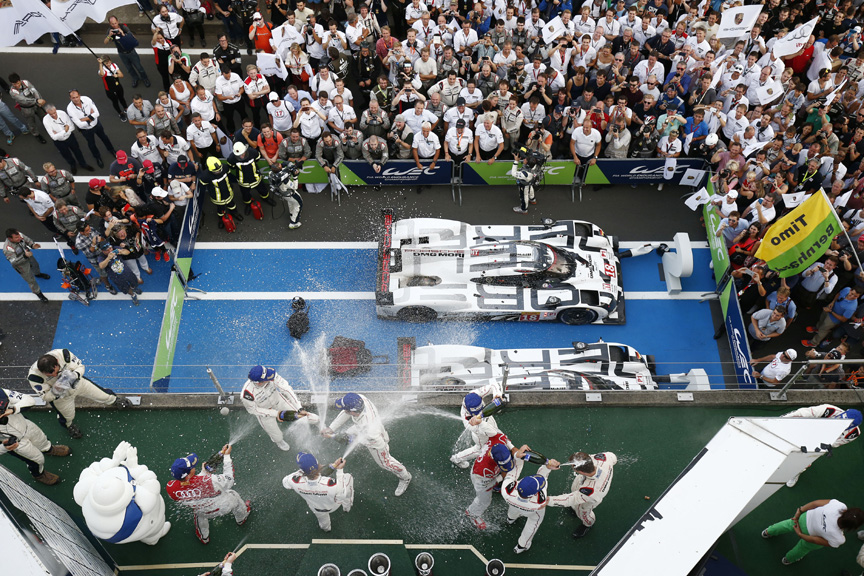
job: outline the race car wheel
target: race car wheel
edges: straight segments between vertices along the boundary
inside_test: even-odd
[[[437,312],[430,308],[421,306],[414,306],[401,309],[397,313],[397,318],[403,321],[415,323],[434,321],[437,317]]]
[[[589,309],[578,309],[572,308],[561,311],[558,316],[558,320],[563,323],[569,325],[579,325],[590,324],[598,319],[598,313]]]

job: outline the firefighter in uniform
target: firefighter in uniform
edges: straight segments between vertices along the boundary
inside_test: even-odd
[[[261,157],[260,153],[256,148],[252,148],[241,142],[233,144],[233,152],[228,158],[227,162],[236,172],[236,176],[245,206],[245,214],[251,213],[252,191],[256,191],[262,200],[274,207],[275,202],[270,194],[270,190],[262,177],[257,163]]]
[[[8,452],[24,462],[34,479],[43,484],[52,485],[59,483],[60,477],[44,469],[44,454],[62,457],[68,456],[71,452],[68,446],[51,443],[39,426],[22,416],[22,410],[35,405],[35,399],[31,396],[0,388],[0,455]]]
[[[239,183],[230,171],[224,168],[220,160],[214,157],[206,159],[206,170],[201,170],[198,177],[200,185],[208,194],[212,202],[217,208],[217,213],[220,228],[225,227],[222,218],[230,212],[236,220],[242,221],[243,217],[237,212],[233,189]]]
[[[128,399],[118,397],[112,390],[103,388],[84,376],[85,366],[78,358],[67,349],[54,349],[43,355],[31,366],[27,379],[34,391],[58,413],[58,421],[69,433],[73,439],[80,439],[83,435],[79,427],[73,422],[75,417],[75,399],[79,396],[103,405],[115,404],[121,408],[129,408],[132,404]]]
[[[594,524],[596,520],[593,509],[600,505],[610,488],[613,476],[613,468],[617,461],[616,454],[609,452],[590,455],[584,452],[578,452],[570,456],[570,462],[574,463],[575,478],[571,487],[571,492],[549,498],[549,506],[558,507],[571,507],[583,523],[573,534],[573,538],[582,538]]]

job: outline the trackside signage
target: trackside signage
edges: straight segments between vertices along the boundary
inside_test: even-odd
[[[736,376],[739,386],[743,388],[751,388],[755,386],[750,364],[751,355],[746,335],[746,329],[743,317],[734,287],[734,282],[724,279],[730,266],[728,251],[722,233],[718,234],[722,218],[710,203],[703,206],[703,215],[710,248],[716,282],[727,281],[719,297],[720,302]],[[709,179],[706,187],[709,194],[714,195],[713,186]]]
[[[755,256],[766,261],[769,266],[778,272],[781,278],[787,278],[801,272],[819,259],[828,250],[831,240],[843,230],[835,212],[824,192],[820,190],[769,228]]]

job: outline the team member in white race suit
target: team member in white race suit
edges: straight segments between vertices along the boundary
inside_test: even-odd
[[[348,431],[349,435],[355,435],[355,441],[366,447],[374,460],[383,469],[389,471],[399,478],[399,482],[395,491],[395,496],[402,496],[411,481],[412,476],[402,464],[390,455],[389,448],[389,436],[381,421],[376,407],[364,395],[349,393],[336,401],[335,405],[341,412],[331,423],[329,427],[323,429],[321,433],[326,437],[331,438],[335,435],[335,431],[347,423],[349,418],[353,421],[353,425]]]
[[[487,526],[482,516],[491,503],[494,490],[503,479],[503,474],[513,470],[515,465],[512,455],[517,450],[504,434],[500,433],[490,438],[485,447],[483,454],[476,459],[472,468],[471,478],[476,494],[474,499],[466,510],[466,514],[478,529],[485,530]]]
[[[823,404],[821,405],[801,408],[783,415],[786,418],[836,418],[849,420],[849,425],[840,436],[831,444],[835,448],[847,444],[851,442],[860,436],[860,426],[862,422],[862,413],[858,410],[854,409],[844,410],[831,404]],[[803,471],[785,483],[787,487],[794,488]]]
[[[609,452],[590,455],[584,452],[577,452],[570,457],[570,462],[575,462],[574,470],[575,474],[570,493],[549,498],[549,506],[558,507],[571,507],[583,523],[573,534],[574,539],[583,537],[594,524],[596,520],[593,510],[600,505],[610,488],[613,475],[613,468],[617,461],[616,454]]]
[[[508,524],[513,524],[521,517],[526,517],[526,522],[514,550],[517,555],[526,551],[531,547],[532,541],[545,515],[545,511],[548,501],[547,492],[548,486],[547,479],[550,471],[559,468],[559,462],[550,458],[545,465],[541,466],[536,474],[518,480],[524,465],[523,457],[529,446],[523,446],[513,454],[515,461],[515,466],[505,476],[502,488],[502,496],[509,505],[507,519]]]
[[[193,509],[196,535],[203,544],[209,543],[209,519],[226,515],[232,512],[238,525],[245,523],[251,511],[251,500],[244,501],[238,493],[231,489],[234,483],[234,470],[231,456],[231,445],[226,444],[221,451],[223,458],[223,474],[213,474],[205,470],[203,474],[196,474],[197,455],[193,453],[183,458],[179,458],[171,465],[171,474],[175,479],[169,482],[166,488],[168,495],[174,500]]]
[[[305,411],[292,387],[273,369],[259,365],[254,367],[249,371],[248,379],[242,390],[241,397],[246,411],[257,418],[261,426],[272,440],[281,450],[286,451],[290,450],[290,446],[284,439],[283,433],[279,426],[279,422],[298,420],[305,417],[310,424],[317,424],[320,420],[316,414]]]
[[[461,468],[468,468],[474,460],[482,455],[490,438],[501,433],[493,416],[483,418],[482,413],[484,405],[484,398],[491,395],[493,399],[502,397],[501,385],[495,382],[474,390],[465,395],[460,411],[463,426],[470,431],[473,443],[470,447],[451,456],[450,461]]]
[[[297,492],[306,502],[308,506],[317,519],[320,528],[326,532],[331,532],[331,524],[330,513],[342,508],[345,512],[349,512],[353,504],[354,494],[353,475],[342,472],[346,461],[341,458],[329,465],[329,469],[335,472],[335,477],[321,475],[322,469],[319,465],[316,458],[311,453],[299,452],[296,459],[300,470],[283,478],[282,483],[284,488]]]
[[[62,457],[71,454],[69,446],[52,444],[40,427],[26,418],[21,413],[22,409],[35,405],[35,399],[31,396],[0,388],[0,455],[9,452],[14,456],[25,462],[29,471],[35,480],[47,485],[54,485],[61,481],[60,477],[44,469],[44,454],[48,454]]]

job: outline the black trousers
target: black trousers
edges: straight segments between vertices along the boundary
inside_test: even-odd
[[[78,165],[89,166],[84,158],[75,134],[73,132],[67,140],[61,141],[54,140],[54,144],[65,161],[74,169]]]
[[[95,159],[101,159],[101,155],[99,150],[96,145],[96,138],[98,137],[102,142],[111,157],[116,156],[116,150],[105,132],[101,122],[97,121],[93,128],[80,130],[86,141],[91,152]]]
[[[222,101],[223,111],[222,117],[229,134],[233,136],[233,135],[236,130],[236,126],[234,120],[234,114],[237,114],[241,123],[245,113],[245,105],[244,100],[242,97],[235,103],[229,103]]]

